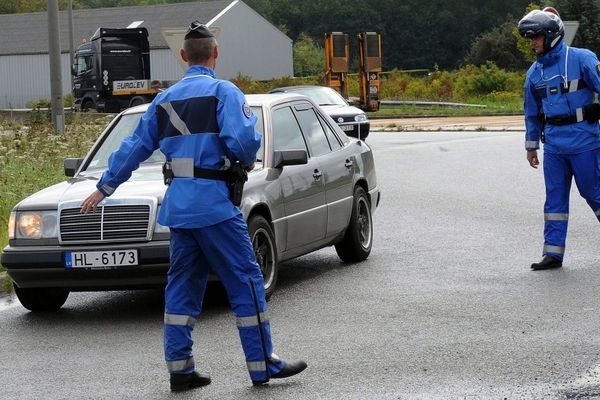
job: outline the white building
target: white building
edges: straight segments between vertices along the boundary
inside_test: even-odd
[[[241,74],[256,80],[265,80],[293,75],[292,40],[241,0],[227,1],[200,1],[176,4],[95,9],[73,10],[73,34],[75,48],[84,41],[89,39],[99,27],[122,28],[135,21],[143,21],[142,26],[147,28],[149,33],[151,70],[152,79],[165,80],[179,80],[183,74],[181,65],[168,46],[162,34],[162,30],[185,29],[192,20],[198,20],[210,27],[217,28],[220,49],[216,72],[219,78],[229,79]],[[37,13],[0,15],[0,23],[3,38],[0,42],[0,109],[24,108],[28,102],[43,99],[50,99],[50,80],[48,46],[48,18],[46,12]],[[60,11],[59,20],[63,94],[69,94],[71,90],[68,20],[68,11]]]

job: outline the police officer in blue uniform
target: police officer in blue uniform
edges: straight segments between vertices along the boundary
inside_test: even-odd
[[[179,55],[190,66],[182,80],[157,96],[141,119],[135,130],[110,157],[108,167],[98,183],[96,191],[82,202],[82,213],[93,212],[101,200],[111,195],[156,148],[160,148],[167,158],[166,170],[170,184],[165,194],[158,219],[160,224],[170,227],[171,237],[170,264],[165,295],[164,336],[165,357],[170,376],[171,391],[182,391],[210,384],[210,376],[196,372],[192,349],[192,330],[200,314],[210,270],[217,275],[226,289],[231,306],[237,318],[237,325],[251,380],[256,385],[265,384],[269,379],[289,377],[303,371],[307,365],[304,361],[285,362],[273,352],[263,279],[248,233],[247,226],[239,209],[230,199],[227,182],[221,178],[231,164],[238,162],[248,171],[253,167],[262,136],[255,129],[256,118],[246,103],[243,93],[230,82],[216,79],[214,72],[218,51],[216,39],[205,26],[195,21],[189,28]]]
[[[599,106],[595,101],[595,94],[600,92],[600,63],[596,55],[587,49],[569,47],[563,42],[564,32],[563,22],[555,9],[549,7],[542,10],[533,10],[522,18],[518,25],[519,33],[530,40],[537,59],[528,70],[524,88],[524,107],[526,132],[525,147],[527,151],[527,159],[532,168],[537,168],[539,164],[537,152],[540,141],[544,143],[544,174],[546,190],[546,200],[544,208],[544,243],[542,260],[531,265],[532,270],[561,268],[564,256],[569,214],[569,196],[573,176],[580,194],[587,202],[596,216],[600,219],[600,151]]]

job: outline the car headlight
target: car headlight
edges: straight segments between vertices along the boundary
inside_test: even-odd
[[[16,213],[14,212],[10,212],[8,224],[8,239],[14,239],[15,235],[15,231]]]
[[[359,114],[355,116],[354,119],[357,122],[365,122],[367,121],[367,117],[366,114]]]
[[[53,238],[57,237],[57,211],[28,211],[26,212],[18,212],[15,217],[14,238],[19,239],[32,239]],[[9,230],[10,228],[10,221],[9,223]]]

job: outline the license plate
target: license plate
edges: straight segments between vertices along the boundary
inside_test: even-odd
[[[354,126],[350,125],[342,125],[340,126],[343,131],[352,131],[354,128]]]
[[[83,252],[65,252],[65,267],[69,269],[80,268],[103,268],[125,266],[131,266],[138,265],[138,251],[134,249],[126,249],[122,250],[95,251]]]

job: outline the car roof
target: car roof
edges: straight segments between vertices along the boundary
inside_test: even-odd
[[[301,94],[291,93],[271,93],[267,94],[253,94],[245,95],[247,101],[250,106],[273,106],[287,101],[296,100],[310,100],[305,96]],[[148,103],[132,107],[123,111],[123,115],[143,113],[148,109],[149,105]]]
[[[295,85],[293,86],[288,86],[276,88],[271,90],[269,93],[279,93],[283,92],[296,90],[301,89],[332,89],[326,86],[314,85]]]
[[[273,106],[280,103],[295,100],[309,100],[307,97],[301,94],[293,93],[270,93],[268,94],[250,94],[245,96],[247,101],[250,106],[258,106],[262,105],[267,106]]]

